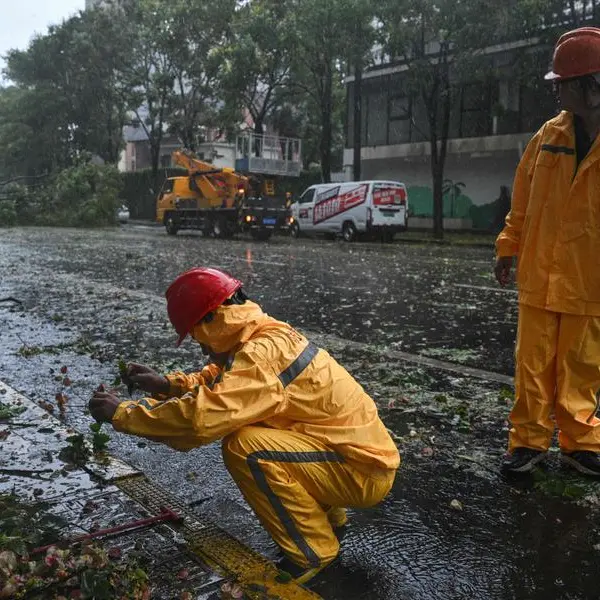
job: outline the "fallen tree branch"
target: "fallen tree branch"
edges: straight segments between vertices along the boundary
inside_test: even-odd
[[[10,296],[8,297],[7,297],[0,299],[0,303],[6,303],[11,302],[22,306],[24,305],[23,301],[20,300]]]
[[[0,474],[11,475],[30,478],[34,479],[38,479],[45,480],[40,474],[46,473],[50,473],[54,472],[53,469],[28,470],[14,469],[8,469],[0,468]]]

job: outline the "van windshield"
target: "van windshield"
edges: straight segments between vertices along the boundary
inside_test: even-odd
[[[315,193],[315,189],[309,189],[300,197],[299,202],[299,203],[303,204],[304,203],[308,203],[313,201]]]

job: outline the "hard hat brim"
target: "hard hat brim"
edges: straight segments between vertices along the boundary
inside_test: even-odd
[[[548,81],[552,81],[561,79],[561,76],[552,71],[549,71],[544,77],[545,80]]]

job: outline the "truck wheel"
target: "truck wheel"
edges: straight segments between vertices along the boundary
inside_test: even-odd
[[[227,225],[225,221],[222,217],[219,217],[212,222],[212,233],[215,238],[221,239],[227,237]]]
[[[178,233],[179,229],[179,225],[172,215],[168,215],[166,219],[165,220],[165,226],[167,234],[171,235],[175,235]]]
[[[260,241],[266,241],[271,238],[272,232],[269,230],[251,230],[250,233],[251,237],[255,240]]]
[[[295,220],[290,226],[290,233],[291,237],[296,239],[300,237],[300,228],[297,222]]]
[[[356,228],[352,222],[347,221],[343,224],[342,233],[343,239],[347,242],[351,242],[355,241],[357,234]]]

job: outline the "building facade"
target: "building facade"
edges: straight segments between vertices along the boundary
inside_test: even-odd
[[[539,40],[531,39],[485,49],[493,75],[484,80],[463,81],[453,87],[447,159],[444,174],[449,190],[445,197],[444,212],[448,227],[486,229],[494,227],[495,213],[502,187],[511,189],[516,167],[525,147],[535,131],[559,109],[551,87],[542,80],[551,56],[551,48],[541,46]],[[361,179],[397,179],[408,186],[413,224],[429,226],[433,210],[433,204],[429,126],[424,103],[406,92],[406,73],[410,67],[406,64],[380,64],[364,73],[362,85],[362,122]],[[344,155],[344,166],[347,177],[351,179],[354,139],[354,77],[347,77],[348,100],[347,139]],[[525,60],[537,67],[529,81],[515,76],[517,66]]]

